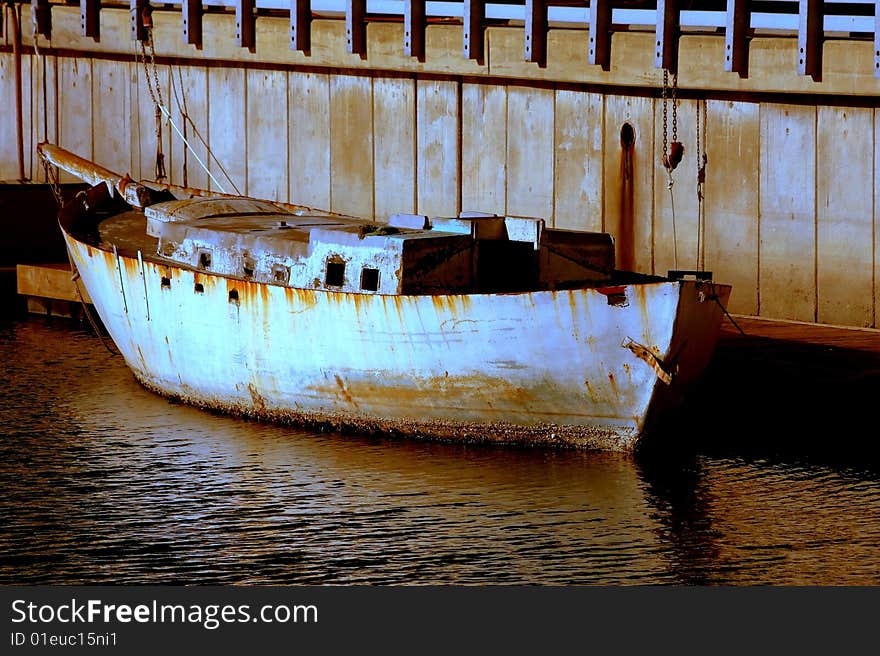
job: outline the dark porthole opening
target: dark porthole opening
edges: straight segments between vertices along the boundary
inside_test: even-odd
[[[162,277],[161,280],[161,287],[164,288],[170,288],[171,286],[171,281],[169,277]]]
[[[327,262],[325,278],[325,285],[329,287],[341,287],[344,285],[345,273],[345,262]]]
[[[202,283],[195,283],[194,286],[194,293],[201,294],[205,293],[204,292],[204,287]]]
[[[288,267],[281,265],[275,265],[273,268],[273,278],[274,282],[284,284],[288,283],[290,275],[290,272]]]
[[[210,269],[212,262],[212,256],[210,251],[200,251],[198,255],[198,267],[202,269]]]
[[[621,147],[625,150],[629,150],[633,147],[636,137],[635,131],[633,127],[630,123],[626,122],[622,126],[620,132],[620,139]]]
[[[242,268],[243,273],[244,277],[249,279],[253,278],[255,269],[255,261],[249,257],[245,257],[243,261]]]
[[[236,305],[239,301],[239,295],[237,290],[230,290],[228,294],[228,299],[230,303],[236,303]]]
[[[374,268],[366,268],[362,268],[360,285],[362,290],[374,292],[378,291],[379,287],[379,270]]]

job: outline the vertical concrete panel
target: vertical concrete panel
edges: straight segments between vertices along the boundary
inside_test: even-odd
[[[330,95],[328,74],[294,71],[289,74],[289,123],[290,145],[289,159],[290,179],[290,202],[326,210],[330,210]]]
[[[817,318],[819,322],[869,327],[873,321],[873,138],[873,109],[819,107],[817,119],[817,299]]]
[[[880,327],[880,110],[874,109],[873,146],[874,150],[873,165],[873,188],[874,192],[873,213],[873,241],[874,247],[873,270],[874,303],[873,320],[872,326],[876,328]]]
[[[709,101],[707,109],[707,156],[705,195],[705,267],[713,272],[715,280],[734,285],[729,307],[732,312],[754,315],[758,313],[759,172],[758,168],[760,145],[759,104],[728,101]]]
[[[814,321],[816,316],[815,236],[816,232],[816,179],[815,175],[816,139],[816,108],[767,103],[761,106],[760,209],[760,315],[775,318]]]
[[[415,209],[416,157],[415,126],[415,80],[411,78],[377,77],[373,81],[373,106],[375,162],[375,217],[384,221],[392,214],[398,212],[412,213]]]
[[[31,107],[33,119],[31,123],[31,140],[34,147],[33,170],[32,176],[36,180],[46,182],[45,172],[35,153],[36,144],[44,141],[52,143],[59,143],[57,129],[56,66],[57,60],[55,56],[32,57],[32,67],[33,89]]]
[[[132,163],[131,142],[131,115],[129,63],[94,59],[92,66],[93,126],[94,144],[93,148],[95,161],[113,171],[124,174],[130,172]]]
[[[602,231],[602,221],[604,186],[603,173],[603,122],[604,103],[600,94],[566,90],[556,90],[555,111],[555,227],[591,231]]]
[[[417,190],[417,211],[421,214],[455,216],[460,212],[460,133],[459,112],[459,84],[453,80],[417,80],[418,175]]]
[[[210,185],[207,173],[198,160],[207,166],[209,161],[206,146],[208,135],[208,100],[207,69],[202,66],[181,66],[172,67],[170,77],[172,102],[170,111],[175,124],[183,136],[172,130],[171,138],[171,157],[168,172],[174,184],[203,189],[207,189]],[[186,147],[182,137],[190,144],[191,149]]]
[[[93,159],[92,90],[92,60],[67,57],[60,57],[58,61],[58,119],[59,145],[84,158]],[[79,179],[62,171],[59,176],[61,182],[79,181]]]
[[[249,70],[247,74],[247,94],[248,194],[254,197],[286,202],[289,196],[287,104],[288,100],[287,73],[281,71]]]
[[[245,80],[245,69],[223,68],[208,68],[208,90],[209,106],[208,111],[209,127],[208,144],[216,159],[211,160],[209,167],[213,175],[227,193],[247,194],[247,139],[246,126],[247,90]],[[212,190],[217,186],[211,183]]]
[[[132,100],[133,110],[131,114],[132,128],[131,133],[132,177],[154,181],[157,177],[157,139],[156,100],[167,108],[172,106],[170,95],[169,66],[159,65],[145,69],[142,63],[134,62],[130,66]],[[164,163],[166,178],[171,172],[173,154],[171,148],[172,137],[166,116],[160,112],[161,152],[164,156]],[[158,77],[158,92],[156,81]]]
[[[663,104],[660,100],[655,103],[655,134],[654,181],[655,197],[654,220],[654,260],[656,273],[663,275],[672,269],[700,269],[702,260],[698,247],[698,204],[696,194],[697,159],[696,138],[696,100],[679,100],[677,112],[677,135],[685,150],[682,161],[672,172],[673,185],[671,198],[669,188],[669,175],[662,165],[663,115]],[[668,101],[667,132],[668,143],[672,142],[673,107],[672,100]]]
[[[462,210],[478,211],[502,215],[506,214],[507,148],[507,87],[503,85],[464,83],[462,89]]]
[[[654,100],[647,98],[607,95],[605,99],[605,151],[604,155],[605,183],[605,230],[615,237],[617,264],[619,268],[653,273],[653,227],[654,175],[655,163],[654,140]],[[628,151],[621,146],[621,128],[628,123],[632,128],[635,136],[632,148]]]
[[[366,217],[373,217],[373,119],[372,78],[365,75],[332,74],[330,78],[330,132],[331,210]]]
[[[507,152],[508,179],[507,210],[509,214],[544,218],[549,226],[553,224],[554,180],[554,136],[555,95],[553,89],[540,89],[514,86],[508,88],[508,129]]]
[[[33,64],[34,57],[29,55],[22,55],[22,62],[22,139],[24,172],[27,179],[33,179],[35,170],[34,166],[35,162],[36,143],[33,139],[33,126],[34,120],[33,107],[34,85]],[[14,160],[17,168],[17,143],[16,146],[16,154]],[[12,111],[14,117],[14,106],[10,103]]]
[[[15,94],[14,72],[13,68],[14,60],[11,53],[0,53],[0,96],[3,100],[4,112],[4,120],[0,121],[0,180],[14,180],[18,175],[16,133],[16,129],[14,117],[14,111],[10,112]],[[4,7],[0,7],[0,11],[5,11]]]

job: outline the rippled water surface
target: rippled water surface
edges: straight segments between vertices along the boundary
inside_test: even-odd
[[[440,584],[698,583],[771,584],[880,583],[880,475],[874,457],[802,458],[796,449],[778,457],[754,448],[754,434],[742,452],[728,439],[723,449],[687,445],[672,456],[580,453],[422,443],[314,433],[209,414],[165,401],[139,387],[119,356],[111,356],[96,338],[70,323],[34,320],[0,323],[0,487],[0,583],[312,583]],[[716,428],[703,421],[703,444],[712,444]],[[734,416],[720,399],[721,414]]]

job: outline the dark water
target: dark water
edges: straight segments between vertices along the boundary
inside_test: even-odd
[[[876,421],[856,436],[854,424],[840,424],[847,433],[811,441],[774,439],[782,422],[762,415],[774,402],[731,408],[717,388],[699,398],[699,411],[685,411],[681,432],[689,433],[670,454],[657,448],[639,456],[418,443],[314,433],[217,416],[170,403],[140,388],[119,357],[108,354],[97,338],[69,323],[35,320],[0,323],[0,583],[295,583],[460,584],[555,583],[880,584],[880,466],[867,444],[877,441]],[[715,382],[726,380],[743,358],[722,355]]]

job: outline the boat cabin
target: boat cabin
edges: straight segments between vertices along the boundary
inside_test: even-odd
[[[361,219],[313,210],[292,211],[270,202],[243,198],[196,198],[163,202],[145,208],[148,235],[158,238],[158,256],[201,270],[271,284],[332,291],[390,295],[525,291],[593,283],[599,285],[609,280],[614,266],[613,240],[607,233],[589,233],[546,228],[542,218],[508,217],[472,212],[449,218],[407,214],[393,215],[387,224],[374,224]]]

